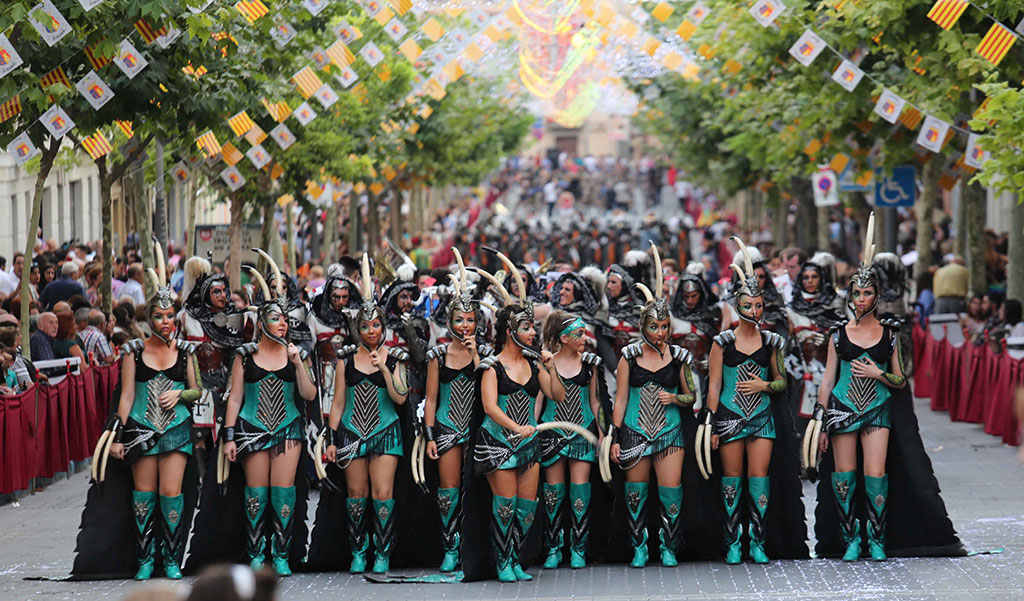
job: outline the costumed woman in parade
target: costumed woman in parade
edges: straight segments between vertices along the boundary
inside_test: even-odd
[[[625,346],[616,371],[617,389],[609,434],[612,438],[610,457],[626,471],[625,494],[628,525],[633,552],[632,567],[643,568],[648,560],[648,541],[646,509],[652,467],[657,477],[659,498],[661,506],[660,552],[662,565],[669,567],[677,565],[676,555],[683,543],[680,516],[682,505],[682,480],[685,440],[683,421],[693,419],[692,408],[696,400],[691,354],[681,347],[669,344],[671,325],[668,302],[663,298],[663,274],[658,250],[652,246],[655,280],[655,293],[642,284],[636,284],[647,300],[640,312],[641,342]]]
[[[164,574],[171,579],[183,578],[180,566],[195,504],[194,489],[190,488],[188,503],[183,490],[186,468],[193,450],[191,405],[200,398],[201,392],[193,357],[194,345],[175,338],[175,309],[172,289],[166,284],[166,271],[160,244],[154,243],[159,271],[148,270],[156,291],[144,307],[152,334],[148,338],[131,340],[122,347],[121,392],[116,411],[99,442],[92,469],[97,489],[106,477],[108,456],[123,460],[130,467],[132,485],[130,510],[135,533],[135,580],[148,580],[155,571],[158,553]],[[90,495],[83,517],[78,549],[80,554],[90,554],[90,547],[97,546],[112,560],[118,555],[103,544],[118,530],[114,523],[103,523],[101,505],[109,505],[111,499]],[[108,495],[118,495],[113,478],[104,493]],[[84,571],[76,558],[75,574]]]
[[[876,312],[881,290],[876,272],[872,269],[874,213],[869,218],[861,265],[851,278],[847,298],[854,320],[836,328],[831,334],[826,370],[819,392],[819,403],[805,435],[804,461],[813,466],[819,449],[826,454],[821,466],[816,515],[817,552],[821,556],[841,556],[844,561],[856,561],[862,554],[862,536],[872,561],[884,561],[892,549],[903,555],[964,553],[948,518],[918,432],[903,367],[898,324],[894,321],[879,321]],[[856,493],[862,482],[865,508],[861,511]]]
[[[485,414],[473,445],[474,472],[485,475],[492,494],[492,543],[498,579],[504,582],[533,579],[521,566],[520,552],[536,517],[539,476],[540,447],[536,432],[542,399],[546,397],[557,403],[564,402],[565,392],[551,354],[544,350],[539,356],[534,347],[536,336],[533,305],[526,297],[526,287],[519,272],[505,255],[497,253],[516,281],[519,298],[517,303],[498,280],[486,272],[479,271],[500,293],[506,302],[496,315],[496,353],[479,364],[480,380],[479,389]],[[541,359],[544,368],[538,367],[536,359]]]
[[[755,247],[747,247],[745,252],[749,255],[763,300],[764,306],[764,314],[760,327],[784,336],[788,337],[788,324],[784,298],[777,288],[767,269],[767,264],[761,252]],[[741,318],[733,303],[727,301],[722,303],[723,315],[723,330],[734,329],[739,325]],[[734,273],[730,283],[730,292],[734,296],[742,284]],[[739,250],[734,254],[732,264],[742,265],[746,259],[743,251]]]
[[[289,302],[283,277],[272,259],[265,252],[255,249],[269,264],[274,274],[276,296],[272,296],[266,281],[255,269],[249,270],[259,285],[263,303],[249,309],[257,313],[257,341],[239,347],[233,364],[227,414],[222,434],[222,452],[229,461],[241,463],[245,476],[244,506],[247,530],[246,551],[252,568],[257,571],[264,565],[268,539],[274,569],[281,577],[290,575],[289,557],[292,546],[293,518],[304,519],[304,514],[297,509],[295,480],[304,438],[304,400],[315,399],[316,389],[297,346],[290,341]],[[269,519],[271,528],[265,526]]]
[[[551,430],[540,434],[541,460],[544,471],[542,498],[546,517],[544,535],[546,558],[543,568],[557,568],[562,560],[564,543],[563,510],[567,490],[565,473],[569,475],[568,494],[571,522],[569,533],[570,565],[573,569],[586,567],[587,541],[590,529],[591,469],[596,460],[595,446],[579,434],[571,431]],[[604,384],[601,358],[585,350],[587,324],[579,316],[557,309],[549,314],[543,327],[543,341],[548,350],[554,353],[554,365],[565,391],[563,402],[545,401],[540,422],[572,422],[592,432],[600,440],[603,436],[597,417],[602,415]]]
[[[427,377],[424,416],[428,458],[438,462],[439,486],[437,493],[437,503],[440,514],[444,557],[440,568],[440,572],[453,572],[460,564],[460,551],[462,515],[461,494],[464,448],[471,435],[470,427],[477,395],[475,371],[482,358],[490,355],[490,349],[477,343],[479,316],[479,302],[469,293],[466,269],[458,249],[453,248],[460,274],[452,277],[453,292],[446,305],[447,330],[452,342],[431,348],[427,353]]]
[[[766,551],[766,514],[771,496],[769,469],[778,428],[771,408],[772,396],[786,389],[786,376],[782,361],[782,336],[758,330],[764,314],[764,297],[747,248],[738,238],[734,237],[741,250],[743,268],[734,263],[730,266],[737,276],[732,299],[740,319],[738,327],[715,336],[709,362],[709,388],[705,422],[712,424],[711,447],[720,451],[722,465],[721,494],[726,512],[724,533],[727,564],[739,564],[742,559],[741,504],[744,480],[744,465],[746,461],[746,486],[749,497],[749,554],[754,563],[769,563]],[[792,430],[781,429],[783,437]]]
[[[349,568],[350,573],[365,573],[370,545],[368,511],[372,511],[374,553],[372,571],[379,574],[388,572],[396,540],[394,486],[399,460],[403,455],[403,441],[399,407],[405,403],[409,392],[406,373],[407,352],[398,347],[385,347],[385,313],[375,301],[368,258],[364,253],[362,261],[362,304],[356,316],[354,328],[360,344],[348,346],[340,352],[335,375],[334,399],[325,436],[326,454],[329,462],[336,462],[343,468],[347,493],[346,504],[351,560]]]
[[[825,371],[825,364],[828,353],[828,335],[830,331],[845,321],[843,317],[842,299],[837,295],[834,282],[831,277],[831,266],[835,259],[828,253],[820,252],[801,264],[792,300],[787,307],[790,337],[794,342],[785,358],[786,370],[793,378],[796,413],[803,419],[810,419],[818,399],[818,389]]]
[[[597,350],[597,334],[601,324],[607,321],[608,304],[605,295],[606,277],[598,267],[588,266],[577,272],[571,272],[561,275],[553,287],[551,307],[574,313],[584,321],[586,327],[584,331],[586,350],[593,352]]]

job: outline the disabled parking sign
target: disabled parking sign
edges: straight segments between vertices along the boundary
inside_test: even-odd
[[[875,169],[875,207],[912,207],[916,198],[916,169],[912,166],[899,166],[894,168],[891,177],[885,177],[882,169]]]

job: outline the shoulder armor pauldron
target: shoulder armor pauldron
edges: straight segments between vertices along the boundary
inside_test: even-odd
[[[668,345],[673,358],[687,364],[692,364],[693,361],[693,357],[691,352],[678,345]]]
[[[399,361],[405,362],[409,360],[409,353],[401,348],[396,346],[397,347],[390,347],[388,351],[388,357]]]
[[[121,352],[122,356],[132,352],[137,354],[142,352],[144,345],[144,339],[132,339],[123,344],[121,348]]]
[[[829,334],[832,335],[837,334],[839,330],[843,329],[849,323],[849,319],[843,319],[829,330]]]
[[[478,350],[478,354],[481,358],[491,356],[495,354],[495,350],[494,347],[488,344],[479,344],[477,350]]]
[[[447,345],[438,345],[429,349],[426,353],[425,357],[428,362],[435,359],[440,360],[446,355],[447,349]]]
[[[763,332],[767,344],[775,349],[780,350],[783,348],[785,341],[783,337],[779,334],[772,332]]]
[[[642,348],[641,343],[633,343],[626,346],[622,349],[622,356],[628,360],[634,360],[642,354]]]
[[[483,372],[493,367],[498,361],[497,355],[493,355],[488,357],[481,360],[476,369],[479,371]]]
[[[723,347],[729,344],[734,342],[736,337],[734,330],[727,330],[722,332],[721,332],[713,338],[713,341]]]
[[[236,351],[237,355],[244,358],[253,355],[257,350],[257,343],[252,342],[241,345]]]
[[[357,345],[351,344],[343,346],[337,350],[336,355],[338,359],[343,359],[356,353],[358,349]]]
[[[182,339],[176,339],[176,347],[180,350],[184,351],[188,354],[194,354],[199,346],[199,343],[194,341],[189,341]]]
[[[898,320],[894,319],[884,319],[880,320],[881,325],[887,326],[898,332],[901,328],[901,324]]]
[[[599,366],[603,363],[601,357],[594,353],[588,352],[584,352],[582,355],[582,363],[593,366]]]

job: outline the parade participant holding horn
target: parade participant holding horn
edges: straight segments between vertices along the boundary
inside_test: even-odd
[[[470,425],[477,396],[475,371],[481,360],[491,354],[491,349],[485,345],[478,345],[479,303],[469,292],[466,269],[458,249],[453,247],[459,270],[459,276],[450,275],[453,291],[446,306],[447,330],[452,339],[450,343],[433,347],[427,353],[427,375],[424,414],[427,457],[438,462],[439,482],[437,502],[440,513],[444,556],[440,570],[447,573],[456,570],[460,563],[461,521],[462,510],[461,494],[464,446],[471,436]]]
[[[292,545],[291,535],[296,505],[295,477],[304,438],[303,399],[315,399],[316,390],[299,350],[292,342],[288,320],[289,306],[284,280],[273,260],[261,250],[254,249],[268,262],[274,274],[275,287],[274,296],[260,272],[250,268],[251,276],[259,283],[263,304],[249,309],[257,313],[257,341],[239,347],[233,363],[227,413],[222,433],[222,453],[231,462],[241,461],[245,474],[245,505],[247,532],[247,552],[252,569],[262,569],[266,551],[265,525],[264,518],[268,504],[272,507],[272,530],[266,537],[270,538],[270,553],[275,571],[282,576],[290,576],[289,556]]]
[[[785,369],[782,363],[782,336],[758,330],[764,314],[764,299],[748,250],[739,238],[733,237],[741,250],[744,268],[734,263],[730,266],[738,277],[738,284],[733,291],[733,302],[740,321],[738,326],[715,337],[709,360],[709,383],[708,404],[702,422],[712,425],[711,433],[704,426],[698,435],[698,443],[704,443],[710,433],[711,448],[721,450],[723,475],[721,483],[721,492],[726,511],[725,541],[727,547],[726,564],[738,564],[741,560],[741,514],[739,508],[742,497],[744,459],[747,465],[746,478],[750,502],[749,553],[754,563],[767,563],[765,518],[770,496],[769,466],[777,427],[771,409],[771,395],[780,393],[786,389]],[[711,467],[706,455],[698,458],[703,470]]]
[[[369,545],[367,512],[371,493],[374,524],[374,573],[386,573],[390,566],[390,558],[395,545],[394,494],[395,474],[403,452],[402,431],[398,408],[405,403],[409,392],[406,374],[407,353],[399,347],[385,347],[384,311],[374,300],[374,286],[370,276],[369,259],[364,253],[362,261],[362,303],[355,320],[355,331],[360,345],[349,345],[340,351],[335,373],[334,398],[323,443],[328,461],[338,463],[344,470],[348,497],[345,503],[349,519],[348,528],[352,554],[349,572],[360,573],[365,571]]]
[[[187,463],[193,449],[191,404],[199,399],[201,391],[197,382],[196,363],[190,359],[195,346],[175,338],[175,309],[172,292],[166,281],[166,271],[160,244],[153,241],[159,271],[148,270],[156,291],[147,303],[145,311],[152,333],[146,340],[134,339],[123,346],[120,401],[111,425],[101,437],[93,468],[98,483],[106,477],[107,454],[130,464],[133,483],[132,508],[136,533],[136,580],[148,580],[154,571],[157,555],[154,527],[157,504],[161,521],[159,553],[165,575],[172,580],[182,578],[180,566],[191,519],[187,516],[182,484]]]
[[[536,433],[542,398],[546,397],[561,403],[565,398],[565,390],[556,371],[553,356],[548,352],[537,353],[533,346],[537,335],[534,324],[533,303],[526,297],[526,287],[519,272],[508,258],[499,251],[498,256],[516,281],[519,298],[517,303],[501,283],[487,272],[479,271],[500,293],[506,302],[496,315],[496,347],[499,353],[482,361],[477,369],[481,374],[479,386],[485,415],[474,442],[473,457],[476,472],[486,475],[492,495],[491,507],[493,520],[491,531],[498,579],[504,582],[533,579],[521,566],[520,550],[536,517],[540,451]],[[542,359],[544,370],[537,367],[537,359]]]
[[[587,543],[590,527],[591,469],[597,458],[594,445],[576,432],[551,430],[540,434],[541,460],[544,470],[542,497],[546,518],[544,531],[546,558],[543,568],[557,568],[562,559],[564,542],[563,521],[563,508],[566,497],[566,470],[569,475],[568,493],[571,520],[570,537],[570,566],[575,569],[585,567]],[[607,399],[601,359],[593,353],[585,352],[587,324],[578,316],[556,309],[549,314],[543,327],[543,341],[548,350],[554,353],[554,365],[565,391],[563,402],[545,401],[540,422],[572,422],[590,431],[601,439],[603,435],[596,416],[602,415],[602,406]]]
[[[683,426],[684,413],[692,420],[692,407],[696,400],[691,354],[683,348],[668,343],[671,330],[669,307],[663,296],[663,275],[659,253],[652,245],[656,283],[654,293],[643,284],[636,284],[647,300],[640,310],[641,342],[624,347],[616,372],[617,388],[612,419],[610,457],[626,471],[625,496],[628,524],[633,552],[632,567],[644,567],[648,560],[648,536],[646,524],[646,505],[652,466],[656,474],[662,515],[660,537],[661,562],[666,566],[677,566],[676,554],[682,544],[682,533],[679,519],[682,507],[682,478],[685,441]]]

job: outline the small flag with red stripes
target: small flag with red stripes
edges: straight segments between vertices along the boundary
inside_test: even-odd
[[[339,39],[329,46],[325,52],[327,55],[338,67],[343,69],[351,65],[355,60],[355,56],[343,41]]]
[[[945,30],[949,30],[959,19],[965,11],[969,4],[968,0],[937,0],[927,15],[927,17],[935,22]]]
[[[1016,40],[1016,36],[1009,29],[998,23],[994,23],[975,51],[980,54],[995,65],[998,65],[1008,52]]]
[[[84,49],[84,53],[86,56],[93,69],[98,70],[110,63],[112,60],[112,56],[108,57],[101,54],[97,49],[97,48],[103,40],[99,40],[99,41],[90,46],[88,46]]]
[[[229,142],[222,145],[221,152],[223,161],[229,166],[235,166],[243,157],[242,153],[231,143]]]
[[[136,29],[147,44],[151,44],[158,38],[166,34],[167,30],[165,26],[158,29],[153,29],[151,25],[144,19],[140,19],[134,23],[135,30]]]
[[[121,120],[115,120],[116,124],[125,136],[130,139],[134,137],[133,125],[131,121]]]
[[[323,84],[319,77],[309,67],[305,67],[290,78],[299,90],[302,96],[307,99],[323,86]]]
[[[250,23],[254,23],[258,19],[268,14],[269,10],[261,0],[239,0],[234,6]]]
[[[95,160],[111,152],[113,149],[106,137],[101,132],[97,131],[94,135],[83,139],[81,143],[86,152]]]
[[[212,158],[221,152],[221,146],[213,132],[208,130],[207,132],[198,137],[195,141],[198,148],[202,150],[207,158]]]
[[[17,95],[12,98],[0,104],[0,124],[17,115],[22,111],[22,107],[20,99],[20,95]]]
[[[412,8],[413,4],[412,0],[389,0],[391,4],[399,14],[399,15],[403,15],[407,12]]]
[[[845,171],[851,160],[848,154],[840,153],[833,157],[829,165],[829,169],[838,174],[841,174]]]
[[[40,80],[40,87],[45,89],[53,85],[61,84],[70,89],[71,85],[63,67],[57,67],[45,75]]]
[[[241,136],[248,132],[256,124],[248,115],[246,111],[242,111],[229,119],[228,120],[229,125],[236,136]]]

